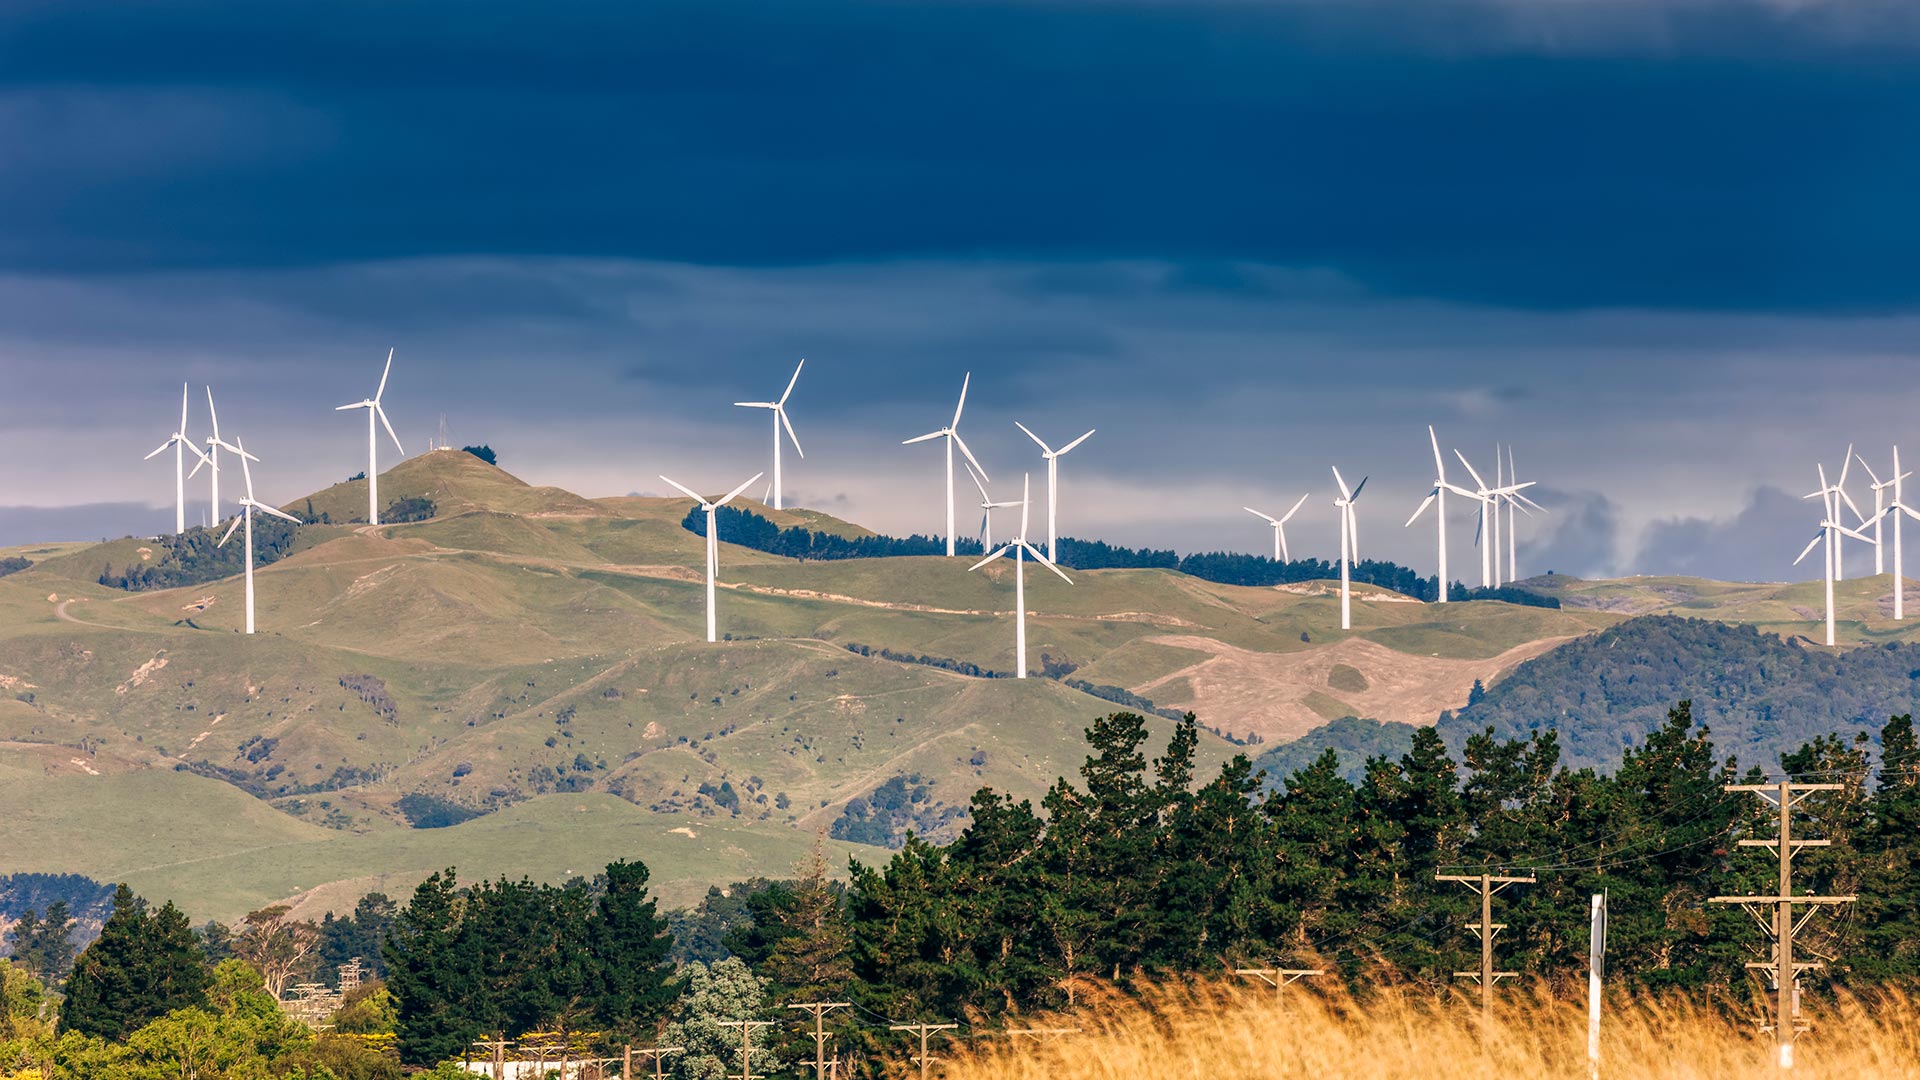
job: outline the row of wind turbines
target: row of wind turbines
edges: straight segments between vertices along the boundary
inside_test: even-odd
[[[1873,547],[1876,576],[1886,572],[1884,523],[1892,521],[1893,581],[1893,619],[1904,621],[1904,588],[1902,527],[1905,517],[1920,520],[1920,513],[1904,502],[1903,481],[1913,474],[1901,470],[1898,446],[1892,447],[1892,471],[1884,481],[1873,470],[1870,464],[1849,445],[1838,478],[1830,482],[1823,462],[1816,465],[1820,486],[1802,498],[1822,500],[1822,519],[1815,535],[1793,562],[1797,565],[1824,544],[1825,645],[1836,645],[1835,583],[1844,579],[1844,540],[1849,538]],[[1851,465],[1857,460],[1868,475],[1874,495],[1874,510],[1871,516],[1862,512],[1845,490]],[[1853,527],[1842,522],[1842,504],[1857,518]]]

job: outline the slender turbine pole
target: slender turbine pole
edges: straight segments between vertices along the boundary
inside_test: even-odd
[[[731,501],[762,477],[765,473],[758,473],[718,500],[711,500],[662,474],[660,479],[694,499],[705,514],[705,546],[706,568],[705,592],[706,608],[706,640],[711,643],[717,641],[716,600],[717,553],[717,509]]]

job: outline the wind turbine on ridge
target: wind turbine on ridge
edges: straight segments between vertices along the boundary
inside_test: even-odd
[[[1838,484],[1829,485],[1822,463],[1818,468],[1820,483],[1819,489],[1802,497],[1806,499],[1821,498],[1823,506],[1823,518],[1815,537],[1793,562],[1796,566],[1824,541],[1826,548],[1824,556],[1825,608],[1825,642],[1829,647],[1836,644],[1835,626],[1834,585],[1839,573],[1839,542],[1842,535],[1850,536],[1867,543],[1873,543],[1872,538],[1840,524],[1838,511],[1840,500],[1847,498]]]
[[[946,438],[946,553],[948,557],[954,557],[956,537],[955,516],[954,466],[953,451],[956,445],[984,479],[987,473],[958,434],[957,427],[963,410],[970,379],[970,371],[963,379],[963,385],[952,421],[947,426],[924,435],[904,440],[902,446],[942,438]]]
[[[1508,503],[1507,549],[1509,583],[1518,580],[1517,567],[1517,535],[1518,513],[1533,516],[1528,506],[1547,514],[1547,509],[1520,492],[1523,486],[1518,481],[1512,445],[1507,444],[1506,486],[1501,489],[1502,496]]]
[[[367,470],[368,492],[368,524],[379,525],[377,482],[377,432],[374,425],[375,417],[385,427],[399,452],[404,456],[405,451],[382,407],[381,402],[393,361],[394,351],[391,347],[376,394],[372,398],[336,407],[336,411],[363,409],[368,410],[368,438],[369,462]]]
[[[248,460],[259,460],[245,453],[242,441],[234,450],[240,457],[247,494],[239,502],[241,511],[217,545],[222,546],[231,539],[236,529],[244,528],[244,558],[245,562],[244,581],[244,634],[255,634],[254,597],[253,515],[256,509],[299,525],[299,519],[254,499]]]
[[[1436,475],[1433,488],[1403,527],[1410,527],[1431,505],[1436,507],[1438,558],[1438,587],[1437,602],[1446,603],[1449,599],[1449,579],[1447,550],[1447,529],[1445,495],[1449,491],[1470,499],[1480,499],[1479,495],[1451,483],[1446,479],[1444,463],[1433,425],[1428,426],[1436,467]]]
[[[1883,518],[1890,515],[1893,519],[1893,618],[1897,621],[1904,620],[1904,588],[1902,531],[1903,517],[1912,517],[1920,521],[1920,513],[1905,504],[1902,491],[1904,479],[1912,474],[1901,472],[1897,445],[1893,449],[1893,471],[1890,479],[1881,482],[1862,457],[1860,461],[1872,479],[1876,500],[1876,511],[1872,520],[1875,529],[1873,539],[1876,546],[1876,568],[1880,565],[1882,537],[1881,525]],[[1891,490],[1891,502],[1883,505],[1884,493]]]
[[[1290,556],[1285,539],[1284,526],[1310,497],[1310,493],[1301,496],[1285,514],[1278,519],[1250,507],[1242,507],[1248,512],[1270,523],[1273,531],[1274,547],[1273,559],[1277,562],[1290,561]]]
[[[984,550],[990,550],[993,546],[991,530],[991,510],[1023,505],[1015,501],[993,501],[984,484],[982,477],[968,464],[967,472],[982,496],[981,507],[983,511],[980,533]]]
[[[184,465],[184,454],[189,451],[204,463],[205,455],[185,434],[188,412],[188,386],[183,381],[181,416],[179,426],[160,446],[145,456],[144,460],[151,460],[171,446],[175,449],[176,481],[176,534],[184,533],[186,527],[185,510],[185,482],[187,475]]]
[[[1016,678],[1027,679],[1024,585],[1024,558],[1029,555],[1071,585],[1071,581],[1052,560],[1031,546],[1026,539],[1029,521],[1030,500],[1030,473],[1025,480],[1023,489],[1021,529],[1019,535],[969,568],[969,573],[1012,552],[1016,566]]]
[[[1092,429],[1055,451],[1023,424],[1015,420],[1015,425],[1043,450],[1043,458],[1047,464],[1048,488],[1048,555],[1050,559],[1057,561],[1057,509],[1058,487],[1058,462],[1060,458],[1092,436],[1096,429]]]
[[[219,455],[222,449],[240,458],[244,464],[248,460],[259,462],[258,458],[253,456],[236,446],[225,442],[220,435],[211,387],[207,386],[207,395],[212,433],[206,440],[208,449],[202,460],[188,475],[189,480],[204,466],[210,467],[210,519],[215,523],[223,519],[219,509],[220,502]]]
[[[716,512],[718,508],[730,502],[763,476],[764,472],[755,474],[719,500],[712,500],[661,474],[660,479],[694,499],[706,515],[706,582],[705,589],[707,642],[717,642],[715,587],[717,568]]]
[[[804,460],[804,454],[784,407],[793,390],[805,362],[803,357],[797,366],[786,389],[777,401],[759,402],[735,402],[736,407],[762,408],[771,410],[774,414],[773,433],[773,471],[770,508],[778,510],[783,508],[781,432],[784,425],[785,433]]]
[[[1364,476],[1358,487],[1349,490],[1335,465],[1332,471],[1341,494],[1333,503],[1340,512],[1341,520],[1340,576],[1342,630],[1351,629],[1350,585],[1350,566],[1357,558],[1357,518],[1354,511],[1354,505],[1368,478]]]

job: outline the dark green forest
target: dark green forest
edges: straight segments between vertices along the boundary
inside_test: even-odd
[[[211,528],[192,527],[183,533],[159,537],[149,542],[156,557],[117,569],[107,564],[97,579],[100,585],[132,591],[148,591],[207,583],[242,573],[245,568],[244,544],[239,533],[223,546],[218,543],[229,525],[225,521]],[[256,570],[291,553],[296,537],[296,525],[268,515],[256,516],[253,528],[254,562]]]

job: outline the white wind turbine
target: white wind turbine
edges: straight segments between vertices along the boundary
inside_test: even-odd
[[[190,452],[204,463],[205,456],[185,434],[188,410],[188,386],[183,382],[181,417],[179,427],[158,447],[142,460],[150,460],[166,450],[170,445],[174,448],[176,460],[176,533],[184,533],[186,527],[185,508],[185,482],[187,475],[184,465],[184,454]]]
[[[1273,530],[1274,548],[1273,558],[1276,562],[1291,561],[1285,538],[1284,526],[1309,498],[1311,494],[1301,496],[1285,514],[1278,519],[1250,507],[1242,507],[1248,512],[1269,522]]]
[[[275,508],[255,500],[251,484],[250,469],[246,462],[256,460],[236,446],[234,452],[240,457],[247,494],[240,501],[241,512],[219,542],[222,547],[233,535],[236,529],[244,527],[245,563],[244,579],[245,633],[249,635],[255,633],[254,601],[253,514],[256,509],[271,515],[282,518],[297,525],[299,520]]]
[[[1451,483],[1445,477],[1443,457],[1439,449],[1434,428],[1430,424],[1429,432],[1436,465],[1436,476],[1433,489],[1403,527],[1410,527],[1430,506],[1435,506],[1438,538],[1438,602],[1445,603],[1449,600],[1449,579],[1447,553],[1447,529],[1445,495],[1449,491],[1470,499],[1480,500],[1481,496]]]
[[[785,391],[777,401],[763,402],[735,402],[735,406],[768,409],[774,413],[773,434],[773,475],[771,489],[771,509],[783,509],[781,432],[784,425],[786,435],[802,458],[804,454],[785,411],[784,407],[793,390],[805,361],[802,357]]]
[[[399,452],[404,455],[404,450],[381,405],[381,401],[391,368],[394,352],[391,347],[376,394],[371,398],[337,407],[335,411],[345,411],[364,408],[368,411],[368,436],[369,462],[367,470],[368,492],[368,524],[379,525],[377,481],[377,432],[374,425],[375,417],[385,427]]]
[[[1341,516],[1341,543],[1340,558],[1341,610],[1342,630],[1351,629],[1350,584],[1350,565],[1357,560],[1357,518],[1353,506],[1368,479],[1364,477],[1357,488],[1349,490],[1337,468],[1333,466],[1333,474],[1342,495],[1333,502]]]
[[[223,519],[219,509],[220,501],[219,456],[222,449],[240,458],[242,462],[259,460],[234,445],[227,443],[220,437],[216,411],[210,386],[207,392],[212,433],[206,440],[208,449],[202,460],[188,475],[190,480],[204,465],[210,469],[210,520],[215,523]]]
[[[663,475],[662,480],[694,499],[706,515],[706,626],[708,642],[715,642],[717,638],[715,587],[717,565],[716,510],[739,495],[765,474],[758,473],[718,500],[710,500],[687,487]]]
[[[981,475],[968,464],[967,472],[982,496],[981,506],[983,513],[981,524],[981,536],[984,550],[990,550],[993,546],[991,528],[991,511],[1000,508],[1010,508],[1022,504],[1015,501],[993,501],[985,486]]]
[[[1016,565],[1016,678],[1027,678],[1024,585],[1024,558],[1029,555],[1071,585],[1071,581],[1052,560],[1031,546],[1026,539],[1029,520],[1030,498],[1030,474],[1026,479],[1023,490],[1021,529],[1019,535],[968,569],[976,570],[1012,551]]]
[[[1841,535],[1850,536],[1867,543],[1873,543],[1872,538],[1840,524],[1838,511],[1840,500],[1847,498],[1838,484],[1829,485],[1824,470],[1824,465],[1819,465],[1820,489],[1803,497],[1807,499],[1821,498],[1823,506],[1823,519],[1815,537],[1793,562],[1796,566],[1824,541],[1826,546],[1824,574],[1825,586],[1825,642],[1829,647],[1836,644],[1835,627],[1834,584],[1839,574],[1839,548]]]
[[[1547,509],[1520,492],[1535,482],[1520,485],[1517,481],[1517,469],[1514,463],[1513,449],[1510,443],[1507,447],[1507,467],[1506,484],[1498,493],[1508,502],[1508,517],[1507,534],[1508,582],[1517,581],[1517,516],[1522,513],[1532,517],[1529,507],[1547,514]]]
[[[1876,567],[1881,564],[1882,519],[1890,515],[1893,519],[1893,616],[1896,621],[1904,620],[1904,587],[1902,530],[1903,518],[1910,517],[1920,520],[1920,513],[1905,504],[1903,498],[1903,480],[1912,474],[1901,472],[1897,445],[1893,450],[1893,471],[1890,480],[1880,481],[1862,457],[1861,462],[1873,480],[1876,500],[1876,512],[1872,520],[1874,527],[1873,541],[1876,546]],[[1891,502],[1883,504],[1884,494],[1891,490]]]
[[[952,421],[947,427],[903,441],[903,446],[945,437],[946,441],[946,535],[947,557],[955,556],[955,502],[953,461],[953,451],[956,445],[982,477],[987,478],[984,469],[958,434],[957,429],[970,381],[970,371],[963,379],[963,385]]]
[[[1048,470],[1048,557],[1057,562],[1057,511],[1058,489],[1058,460],[1094,434],[1096,429],[1091,429],[1056,451],[1022,424],[1015,420],[1016,426],[1025,433],[1042,449]]]
[[[1491,547],[1482,540],[1490,534],[1489,509],[1495,504],[1495,497],[1489,487],[1457,447],[1454,453],[1474,479],[1476,490],[1470,493],[1458,488],[1454,490],[1475,500],[1479,505],[1479,518],[1476,530],[1475,543],[1481,553],[1482,588],[1491,588],[1493,584],[1493,567]]]

